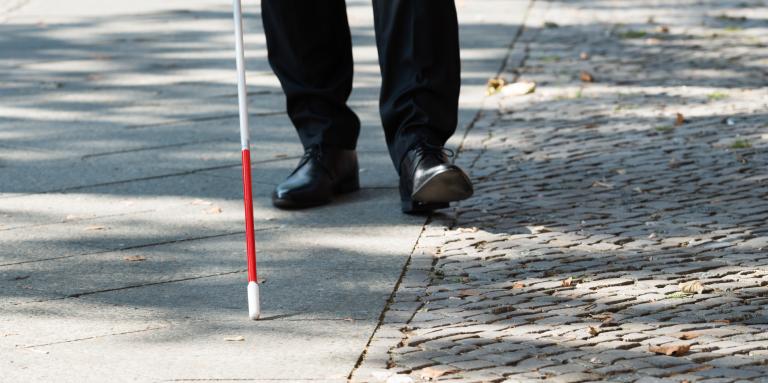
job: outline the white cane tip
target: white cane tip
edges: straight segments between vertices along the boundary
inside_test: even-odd
[[[247,290],[248,292],[248,301],[249,317],[251,320],[255,320],[259,319],[260,315],[260,310],[259,287],[256,282],[249,282]]]

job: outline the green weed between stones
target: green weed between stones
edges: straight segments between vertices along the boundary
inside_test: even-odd
[[[717,101],[726,99],[730,96],[728,94],[721,92],[717,91],[719,92],[714,92],[709,94],[707,97],[709,101]]]
[[[744,149],[751,148],[752,146],[750,142],[748,140],[744,139],[736,139],[730,146],[731,149]]]
[[[624,39],[637,39],[646,37],[648,35],[647,32],[643,31],[635,30],[628,30],[619,33],[618,36]]]

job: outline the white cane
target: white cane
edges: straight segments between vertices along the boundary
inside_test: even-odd
[[[256,252],[254,230],[251,170],[250,155],[250,145],[247,100],[246,71],[244,55],[242,9],[240,0],[233,0],[235,33],[236,61],[238,80],[238,92],[242,163],[243,195],[244,197],[247,259],[248,273],[248,282],[247,287],[249,316],[253,321],[260,317],[260,304],[256,262]]]

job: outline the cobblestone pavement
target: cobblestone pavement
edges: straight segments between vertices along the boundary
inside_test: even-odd
[[[425,229],[382,321],[352,379],[356,381],[524,381],[707,382],[768,381],[768,170],[767,74],[768,14],[765,1],[585,1],[536,1],[530,10],[524,31],[513,45],[503,78],[537,82],[536,93],[522,96],[492,96],[463,143],[457,162],[471,170],[477,195],[448,214],[434,217]]]

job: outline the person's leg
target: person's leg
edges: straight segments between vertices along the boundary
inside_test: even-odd
[[[321,145],[345,149],[355,149],[361,122],[346,103],[352,88],[353,66],[350,30],[348,25],[345,0],[308,1],[304,0],[262,0],[262,16],[267,42],[269,61],[283,88],[287,101],[287,110],[305,148]]]
[[[352,88],[353,67],[351,39],[344,0],[262,0],[262,15],[267,41],[269,61],[283,88],[287,101],[287,112],[297,130],[305,150],[305,154],[294,171],[275,188],[272,197],[273,205],[280,208],[293,209],[312,207],[330,202],[335,195],[359,190],[359,174],[355,149],[360,129],[360,121],[346,103]]]
[[[460,64],[457,15],[454,0],[374,0],[376,36],[383,81],[380,98],[380,110],[386,138],[395,167],[400,171],[400,163],[409,149],[424,139],[431,145],[442,146],[456,130],[460,81]]]

